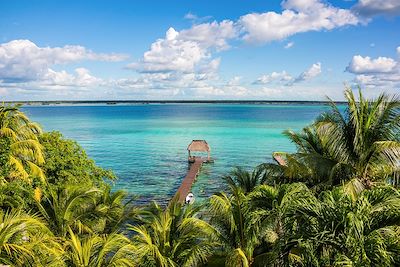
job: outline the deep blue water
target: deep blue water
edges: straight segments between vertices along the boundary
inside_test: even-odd
[[[39,106],[27,106],[22,108],[33,120],[39,122],[46,131],[55,130],[59,131],[69,138],[76,140],[99,165],[113,170],[119,178],[115,185],[115,189],[123,189],[138,196],[138,202],[146,202],[150,199],[166,201],[173,196],[187,170],[187,145],[194,139],[206,139],[210,146],[215,163],[204,165],[193,189],[194,193],[199,199],[221,190],[223,184],[221,177],[231,171],[234,166],[241,166],[249,169],[270,160],[273,151],[294,151],[294,146],[281,134],[284,129],[299,130],[311,122],[328,107],[322,105],[278,104],[258,105],[228,104],[137,104],[139,105]]]

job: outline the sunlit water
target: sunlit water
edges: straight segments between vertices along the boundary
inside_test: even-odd
[[[114,187],[138,196],[137,203],[143,203],[151,199],[165,201],[174,195],[188,168],[187,157],[187,146],[192,139],[205,139],[210,144],[212,157],[216,160],[213,164],[204,165],[192,190],[197,198],[203,198],[222,189],[223,185],[221,177],[231,171],[234,166],[241,166],[249,169],[261,163],[271,161],[271,154],[275,151],[294,151],[294,147],[281,132],[286,129],[299,130],[316,118],[321,111],[326,110],[326,106],[293,104],[279,105],[275,104],[263,105],[227,104],[141,104],[139,105],[45,106],[27,106],[22,109],[35,121],[39,122],[46,131],[57,130],[69,138],[76,140],[99,165],[113,170],[119,178]]]

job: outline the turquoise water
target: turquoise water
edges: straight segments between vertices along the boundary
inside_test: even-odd
[[[223,104],[139,104],[138,105],[40,106],[27,106],[22,109],[35,121],[39,122],[46,131],[55,130],[62,132],[66,137],[76,140],[99,165],[113,170],[119,178],[115,185],[115,189],[123,189],[137,196],[140,204],[152,199],[166,201],[174,194],[187,170],[187,145],[194,139],[205,139],[209,143],[215,163],[204,165],[193,189],[195,196],[201,198],[208,196],[222,189],[223,185],[221,177],[231,171],[234,166],[252,168],[261,163],[271,161],[271,154],[275,151],[294,151],[294,146],[281,134],[284,129],[298,130],[310,123],[322,111],[327,109],[322,105],[277,104],[259,105]]]

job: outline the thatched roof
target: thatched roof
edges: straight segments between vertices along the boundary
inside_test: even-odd
[[[208,144],[205,140],[194,140],[189,144],[188,149],[190,151],[207,152],[211,151],[210,150],[210,148]]]

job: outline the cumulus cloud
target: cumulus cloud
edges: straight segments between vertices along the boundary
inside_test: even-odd
[[[184,85],[189,92],[193,88],[203,88],[206,92],[210,92],[210,87],[219,89],[212,92],[220,93],[228,88],[232,91],[235,85],[238,92],[244,92],[242,87],[239,91],[240,82],[233,80],[223,83],[218,76],[218,70],[221,59],[214,56],[221,51],[229,49],[234,41],[242,41],[262,43],[283,39],[298,33],[312,31],[328,30],[349,25],[355,25],[359,23],[358,19],[350,10],[337,8],[321,0],[287,0],[282,2],[283,11],[279,13],[275,12],[255,13],[244,15],[236,21],[226,20],[219,22],[195,23],[201,21],[198,16],[190,12],[185,15],[185,19],[192,20],[195,24],[188,29],[178,30],[171,27],[167,31],[164,37],[156,40],[139,60],[125,66],[137,72],[139,76],[134,79],[127,79],[119,82],[119,86],[134,88],[142,87],[163,89],[167,91]],[[277,83],[289,85],[314,78],[321,73],[321,63],[316,63],[298,76],[292,76],[285,72],[275,72],[261,76],[254,84],[260,84]],[[287,42],[285,49],[293,48],[294,42]]]
[[[297,83],[310,80],[316,77],[321,74],[322,70],[320,62],[314,64],[309,68],[305,71],[298,75],[296,78],[289,74],[285,71],[279,72],[274,72],[260,76],[257,80],[252,83],[254,84],[264,85],[271,84],[278,84],[287,86],[291,86]]]
[[[310,68],[299,75],[294,81],[294,83],[304,81],[306,81],[316,77],[321,74],[322,71],[321,64],[319,61],[318,63],[314,63]]]
[[[336,7],[323,0],[284,0],[281,5],[283,11],[247,14],[234,21],[230,20],[207,22],[210,17],[200,17],[190,12],[185,15],[185,19],[191,20],[193,24],[189,29],[178,30],[171,27],[166,31],[165,36],[154,41],[138,60],[125,67],[135,71],[133,77],[114,80],[103,80],[92,75],[87,69],[77,68],[74,73],[59,71],[56,65],[74,63],[85,60],[106,61],[118,61],[126,59],[126,55],[114,54],[98,54],[82,46],[40,47],[27,40],[18,40],[0,45],[0,89],[5,84],[23,84],[27,88],[33,85],[37,88],[76,87],[85,88],[93,86],[100,86],[133,92],[158,96],[161,91],[167,96],[194,96],[207,95],[220,96],[224,95],[237,96],[252,93],[242,83],[239,77],[234,77],[230,80],[222,80],[217,74],[222,59],[218,56],[220,52],[231,48],[233,42],[267,43],[278,40],[283,40],[295,34],[312,31],[324,31],[346,26],[359,24],[362,20],[354,13],[361,14],[361,6],[372,6],[372,1],[360,0],[358,7],[350,10]],[[315,63],[310,68],[298,75],[291,75],[284,71],[262,75],[253,84],[277,84],[287,86],[313,79],[321,73],[321,63]],[[382,74],[382,64],[387,58],[370,59],[362,57],[354,60],[353,65],[349,64],[348,71],[358,74],[358,79],[371,80],[373,70]],[[285,49],[293,47],[294,43],[286,41]],[[396,9],[396,6],[387,5],[385,9]],[[398,70],[397,60],[393,70]],[[309,86],[307,82],[300,86]],[[397,1],[387,0],[391,3]]]
[[[355,25],[360,22],[356,15],[349,10],[334,7],[319,0],[288,0],[281,2],[284,9],[281,13],[272,12],[258,13],[253,13],[242,16],[238,22],[242,27],[245,33],[243,39],[249,42],[262,43],[270,42],[276,40],[281,40],[298,33],[311,31],[330,30],[348,25]]]
[[[367,56],[363,57],[359,55],[354,56],[345,70],[356,75],[354,81],[355,83],[369,87],[373,88],[377,87],[386,88],[394,88],[400,86],[400,47],[397,47],[397,51],[398,57],[397,59],[386,57],[379,57],[374,59]]]
[[[234,76],[228,83],[228,85],[234,86],[235,85],[239,85],[242,78],[241,76]]]
[[[397,63],[394,59],[386,57],[379,57],[375,59],[371,59],[370,57],[366,56],[367,57],[363,57],[360,55],[356,55],[355,57],[354,55],[346,70],[352,73],[358,74],[377,73],[385,73],[392,72],[395,68],[397,64]]]
[[[214,58],[215,53],[230,48],[230,41],[245,40],[251,42],[266,42],[283,39],[297,33],[309,31],[327,30],[348,25],[355,25],[359,23],[357,17],[349,10],[337,8],[319,0],[287,0],[282,2],[283,9],[282,13],[271,12],[246,14],[237,21],[226,20],[219,22],[201,23],[179,31],[173,28],[169,28],[164,37],[157,40],[153,43],[148,51],[144,52],[143,57],[127,66],[128,69],[134,70],[142,74],[151,73],[178,73],[173,76],[192,74],[201,75],[205,78],[216,78],[209,73],[216,72],[221,60]],[[298,82],[312,78],[320,73],[320,63],[295,79],[285,74],[278,78],[275,73],[260,78],[259,84],[271,79],[283,79],[286,83],[290,80]],[[198,16],[190,12],[185,15],[185,19],[197,20]],[[289,42],[284,46],[288,49],[293,46],[295,42]]]
[[[14,40],[0,45],[0,79],[4,82],[22,82],[40,80],[50,73],[50,67],[54,65],[64,64],[86,60],[103,61],[120,61],[126,59],[126,55],[116,54],[99,54],[85,48],[86,47],[69,45],[62,47],[39,47],[34,43],[28,40]]]
[[[292,81],[293,79],[294,78],[285,71],[281,71],[283,72],[273,72],[269,74],[265,74],[259,77],[254,83],[255,84],[268,84],[274,82],[282,82],[286,83]]]
[[[354,6],[353,10],[359,14],[363,16],[369,17],[377,15],[383,15],[392,16],[400,14],[400,1],[396,0],[359,0],[359,2]]]
[[[51,69],[47,72],[40,84],[43,87],[55,86],[66,87],[64,86],[73,87],[91,87],[100,85],[103,81],[102,79],[92,76],[89,70],[85,68],[75,68],[75,74],[71,74],[65,71],[58,72]]]
[[[236,30],[232,21],[223,21],[219,23],[215,22],[195,25],[189,29],[183,30],[179,32],[170,27],[166,33],[165,38],[159,39],[151,45],[150,50],[145,52],[142,59],[137,62],[131,63],[126,67],[142,73],[159,72],[175,72],[189,73],[204,69],[208,66],[214,68],[218,66],[220,62],[211,57],[212,50],[218,51],[226,49],[229,47],[227,40],[234,38],[237,34]]]

